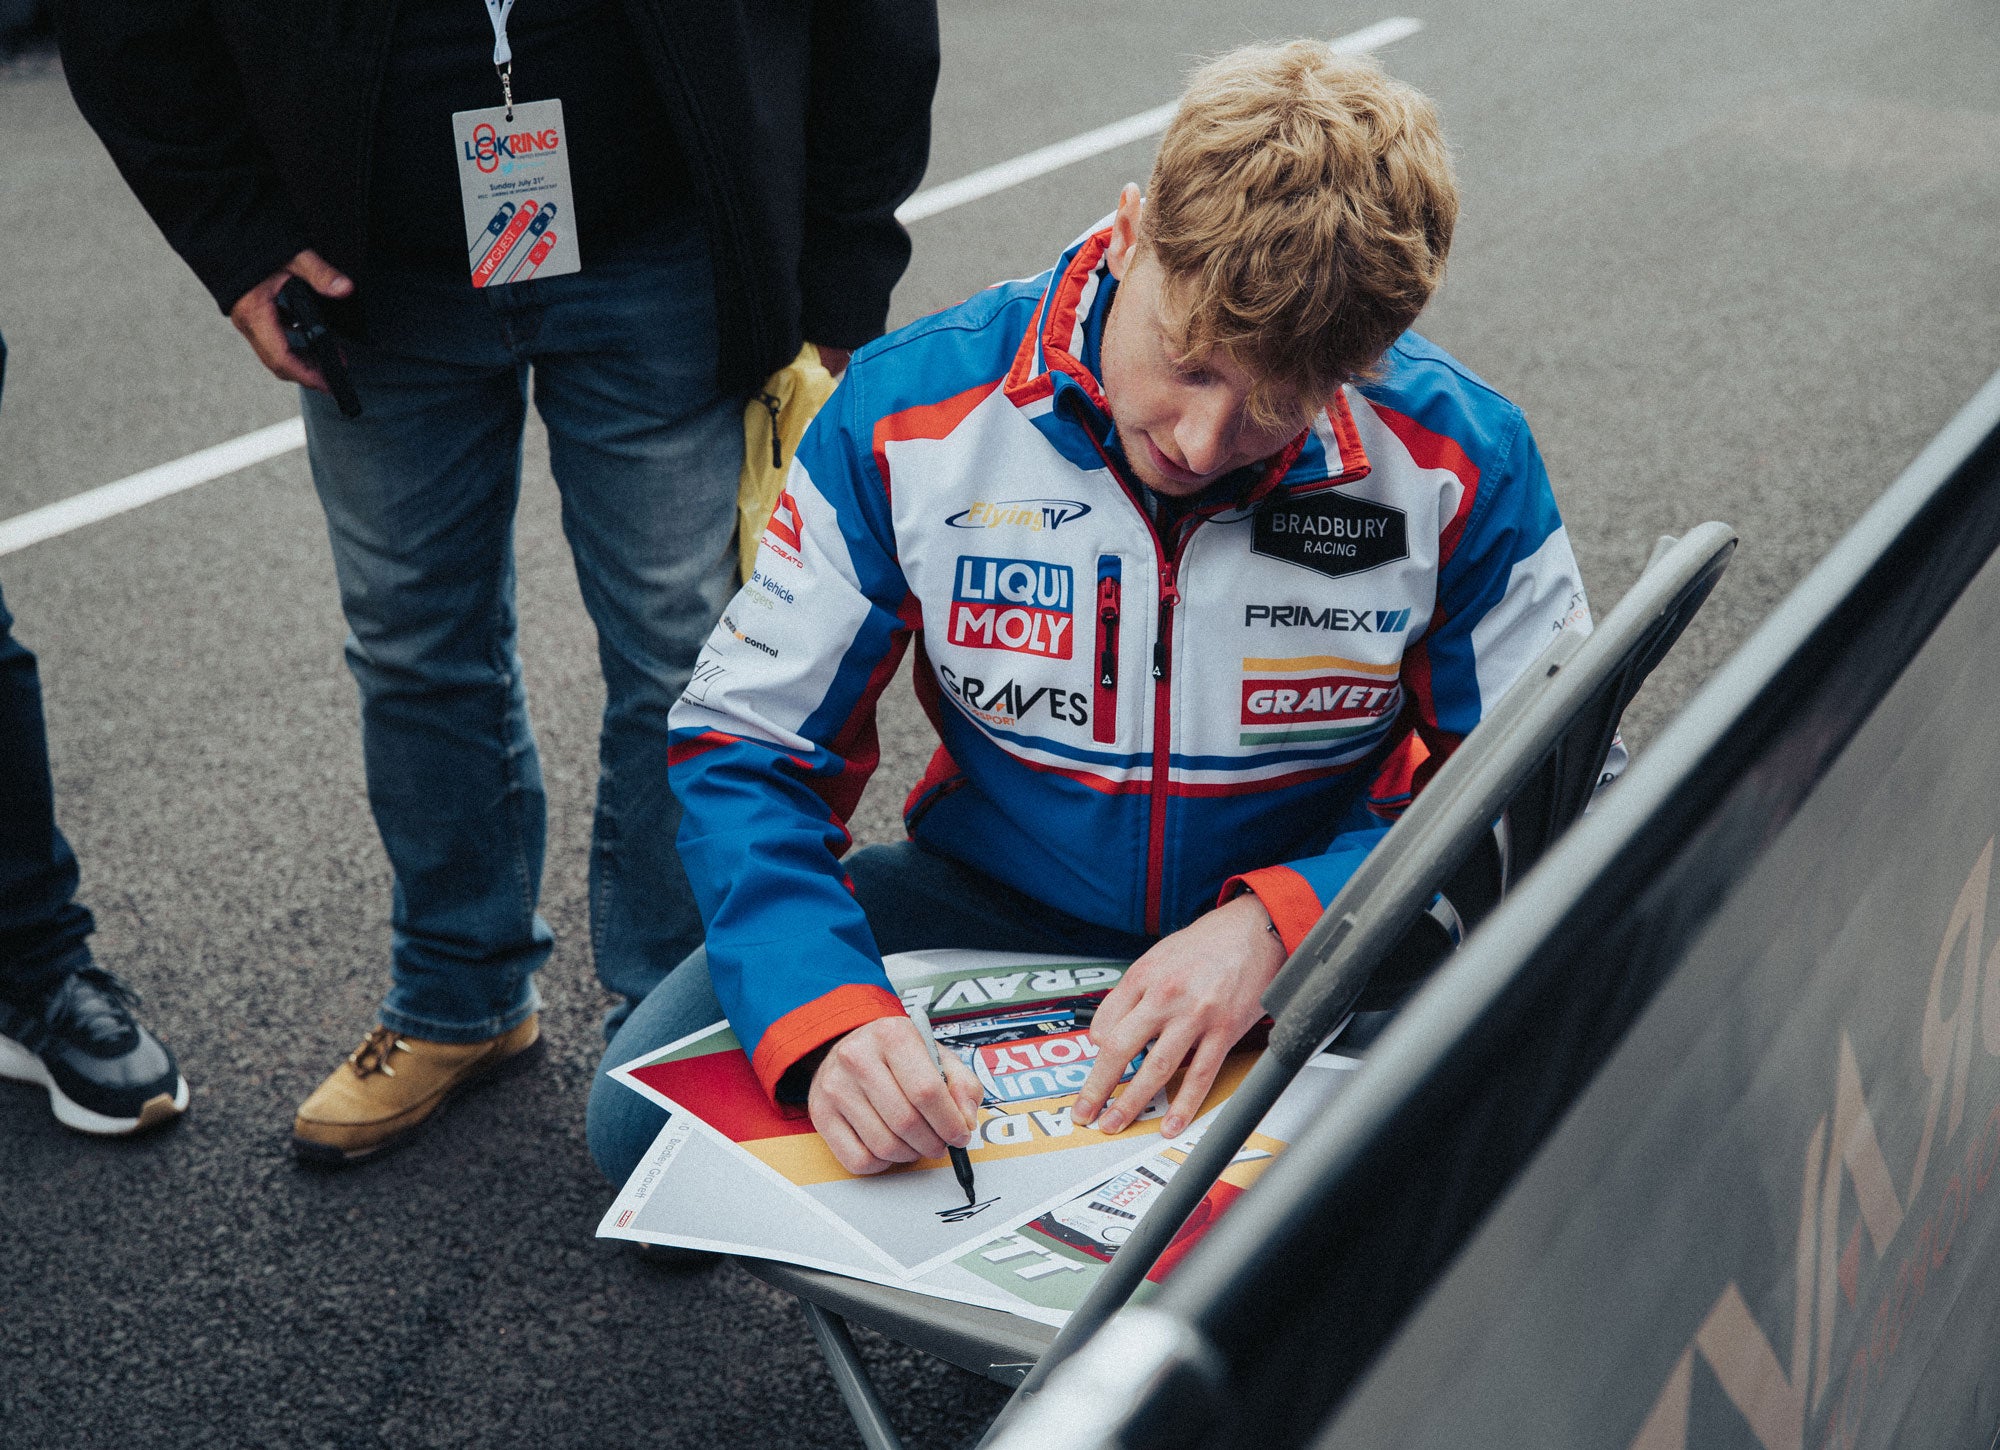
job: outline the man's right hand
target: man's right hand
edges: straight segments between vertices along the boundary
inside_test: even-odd
[[[275,298],[290,276],[298,276],[322,296],[341,300],[352,295],[354,283],[310,249],[299,252],[289,263],[246,292],[230,309],[230,320],[247,339],[260,360],[275,377],[328,393],[324,377],[305,359],[290,351],[275,305]]]
[[[948,1146],[965,1147],[970,1141],[982,1095],[978,1080],[952,1053],[943,1054],[945,1078],[941,1078],[915,1024],[905,1017],[883,1017],[851,1031],[833,1046],[814,1073],[808,1093],[808,1110],[815,1127],[843,1167],[855,1174],[875,1174],[897,1164],[944,1156]]]

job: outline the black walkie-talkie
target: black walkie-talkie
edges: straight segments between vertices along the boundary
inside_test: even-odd
[[[334,336],[325,321],[316,292],[301,278],[293,275],[284,283],[275,300],[278,316],[286,331],[288,348],[311,363],[325,380],[343,416],[351,419],[362,415],[362,405],[353,387]]]

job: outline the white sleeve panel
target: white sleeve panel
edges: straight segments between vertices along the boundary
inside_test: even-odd
[[[1588,603],[1566,529],[1557,528],[1533,554],[1517,562],[1510,572],[1503,596],[1473,627],[1471,632],[1482,719],[1563,628],[1576,628],[1586,633],[1592,628]]]
[[[861,588],[837,516],[814,486],[803,464],[794,463],[773,529],[766,531],[751,579],[738,590],[704,646],[688,687],[671,716],[672,729],[712,729],[810,754],[816,748],[801,729],[830,693],[847,651],[874,607]],[[781,515],[788,498],[795,508],[791,521]]]

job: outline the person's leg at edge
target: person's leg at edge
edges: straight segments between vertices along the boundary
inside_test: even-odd
[[[40,682],[35,656],[11,636],[12,619],[0,595],[0,1077],[44,1088],[56,1119],[67,1127],[93,1135],[122,1136],[174,1122],[189,1106],[189,1089],[171,1052],[132,1015],[137,996],[94,961],[88,942],[94,924],[90,912],[74,899],[79,877],[76,858],[56,822]]]
[[[941,854],[908,841],[857,850],[845,864],[883,954],[924,949],[965,948],[1030,952],[1073,952],[1112,959],[1135,960],[1155,939],[1088,923],[1050,908]],[[614,1183],[623,1184],[665,1122],[664,1111],[608,1076],[608,1071],[723,1018],[711,981],[704,952],[691,953],[634,1011],[611,1042],[593,1085],[588,1114],[589,1146],[602,1172]]]
[[[94,925],[91,913],[73,899],[79,883],[78,862],[55,820],[41,691],[36,659],[11,633],[13,621],[0,594],[0,994],[22,1000],[38,998],[62,976],[90,959],[87,941]]]
[[[543,285],[545,314],[534,356],[535,403],[549,429],[552,469],[563,498],[563,526],[574,555],[582,597],[595,625],[606,688],[589,880],[593,956],[600,983],[617,999],[604,1025],[607,1038],[673,966],[702,944],[702,921],[675,847],[681,811],[667,780],[668,714],[685,687],[700,649],[736,585],[733,541],[743,438],[741,399],[717,392],[717,341],[707,248],[698,224],[681,232]]]
[[[322,394],[302,392],[313,478],[326,514],[349,636],[345,655],[360,692],[364,759],[371,808],[394,874],[392,980],[379,1020],[398,1033],[440,1043],[475,1043],[507,1033],[539,1005],[530,976],[549,954],[552,937],[536,911],[544,846],[544,794],[516,645],[512,528],[519,488],[526,371],[496,343],[462,348],[471,357],[423,356],[381,345],[352,348],[349,362],[366,411],[349,421]]]

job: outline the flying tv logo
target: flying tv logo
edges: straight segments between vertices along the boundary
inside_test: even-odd
[[[1295,659],[1246,659],[1240,687],[1240,745],[1339,743],[1371,734],[1400,707],[1402,696],[1394,665],[1379,666],[1331,657],[1304,657]]]
[[[1061,659],[1073,657],[1073,575],[1070,567],[1029,560],[959,556],[946,636],[950,643],[978,649],[994,649]]]
[[[1035,498],[1013,500],[994,503],[978,502],[946,519],[947,526],[964,529],[1021,528],[1032,532],[1055,531],[1065,524],[1091,513],[1090,505],[1075,500]]]

